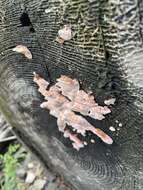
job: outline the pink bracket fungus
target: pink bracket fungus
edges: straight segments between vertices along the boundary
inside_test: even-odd
[[[52,115],[57,118],[57,124],[59,131],[63,132],[65,138],[69,138],[73,143],[72,144],[74,148],[78,150],[86,145],[85,144],[78,136],[78,134],[85,136],[87,131],[89,131],[96,135],[104,142],[108,144],[112,144],[113,140],[104,132],[102,130],[91,125],[82,115],[87,116],[91,117],[95,119],[101,120],[105,118],[104,114],[105,115],[111,112],[109,108],[106,106],[103,107],[98,105],[95,101],[93,96],[90,94],[80,89],[79,83],[76,79],[72,79],[66,76],[62,76],[58,79],[56,84],[52,86],[47,90],[49,83],[41,77],[38,74],[34,73],[34,81],[38,86],[39,87],[38,91],[44,96],[46,101],[41,104],[41,108],[45,108],[49,110],[51,115]],[[74,133],[70,132],[70,131],[67,126],[71,126],[73,129]],[[79,112],[81,115],[77,115],[76,112]]]
[[[31,59],[32,59],[32,55],[30,51],[26,46],[22,45],[17,45],[16,47],[12,49],[13,51],[23,54],[26,58]]]

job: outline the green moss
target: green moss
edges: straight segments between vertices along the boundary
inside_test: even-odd
[[[10,145],[9,149],[8,149],[7,153],[3,154],[5,155],[0,155],[0,160],[2,161],[3,165],[3,171],[4,175],[1,180],[1,189],[4,190],[20,190],[19,184],[17,183],[16,178],[16,168],[18,164],[18,158],[16,158],[14,157],[14,153],[19,149],[20,145]]]

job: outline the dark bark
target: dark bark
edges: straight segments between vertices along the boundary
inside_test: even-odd
[[[3,113],[17,135],[42,161],[46,166],[63,175],[68,182],[76,189],[91,190],[139,190],[143,189],[143,142],[142,144],[143,131],[142,127],[143,121],[142,109],[143,77],[142,51],[143,33],[143,5],[142,0],[133,1],[127,0],[118,1],[114,0],[54,0],[32,0],[15,1],[9,0],[0,0],[0,97],[0,108]],[[114,96],[117,100],[111,114],[107,116],[105,120],[100,122],[91,120],[90,122],[99,127],[112,136],[114,143],[113,145],[107,145],[100,141],[97,137],[94,137],[96,144],[90,144],[85,148],[78,151],[74,150],[68,139],[63,138],[62,134],[58,130],[56,124],[56,119],[48,114],[48,111],[42,110],[39,106],[43,99],[37,91],[37,87],[32,80],[32,73],[34,71],[40,74],[52,83],[62,74],[75,78],[82,82],[81,88],[85,90],[92,90],[98,102],[102,105],[104,99]],[[75,34],[72,40],[66,42],[63,46],[56,42],[57,33],[62,25],[70,23]],[[33,59],[29,61],[20,54],[14,53],[11,49],[19,44],[24,44],[30,49],[33,55]],[[117,120],[122,123],[121,129],[112,134],[109,130],[109,125],[119,129]],[[87,142],[91,134],[86,134]],[[48,9],[47,13],[45,13],[45,9]]]

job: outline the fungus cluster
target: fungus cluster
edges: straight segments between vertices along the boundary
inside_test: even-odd
[[[85,137],[87,131],[89,131],[96,135],[104,142],[108,144],[112,144],[113,140],[104,132],[102,130],[91,125],[83,116],[88,116],[95,119],[101,120],[105,118],[104,114],[105,115],[111,112],[109,108],[106,106],[100,106],[95,102],[94,97],[90,94],[80,89],[79,83],[76,79],[72,79],[66,76],[62,76],[58,79],[57,80],[56,84],[50,87],[48,82],[37,74],[35,72],[34,75],[34,81],[38,86],[39,87],[38,91],[45,97],[45,101],[41,104],[41,108],[45,108],[49,110],[51,115],[52,115],[57,118],[57,124],[58,128],[63,134],[65,138],[69,138],[72,142],[73,147],[78,150],[88,144],[87,143],[83,141],[78,137],[78,133]],[[73,130],[72,132],[68,127],[70,126]],[[78,111],[81,115],[76,114]],[[48,89],[46,88],[49,87]]]

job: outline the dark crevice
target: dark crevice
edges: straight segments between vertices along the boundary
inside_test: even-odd
[[[36,32],[34,31],[36,30],[32,27],[30,27],[29,31],[32,33]]]
[[[22,27],[27,26],[31,26],[32,24],[29,17],[27,13],[23,12],[25,13],[21,13],[23,14],[21,15],[20,20]]]
[[[47,74],[49,84],[50,83],[51,84],[52,83],[51,76],[48,66],[46,63],[46,59],[43,63],[42,61],[41,63]],[[42,48],[42,45],[38,39],[37,37],[37,39],[38,45],[41,49],[41,51],[44,51],[42,49],[43,49],[45,48]],[[40,74],[40,73],[39,72],[39,74]],[[42,75],[41,74],[41,76],[42,76]]]
[[[25,27],[28,26],[29,27],[29,31],[33,33],[35,32],[35,30],[30,20],[29,15],[25,12],[21,14],[23,15],[20,16],[21,27]]]
[[[21,26],[22,27],[29,27],[29,32],[34,33],[35,31],[35,30],[29,17],[28,13],[27,13],[25,9],[25,12],[23,12],[20,18]],[[49,81],[50,82],[51,82],[50,77],[50,73],[46,64],[42,62],[43,67],[44,67],[47,72],[48,77]],[[42,46],[37,37],[38,46],[41,47],[42,50]]]
[[[7,51],[8,51],[16,47],[13,45],[9,46],[9,47],[4,50]]]

